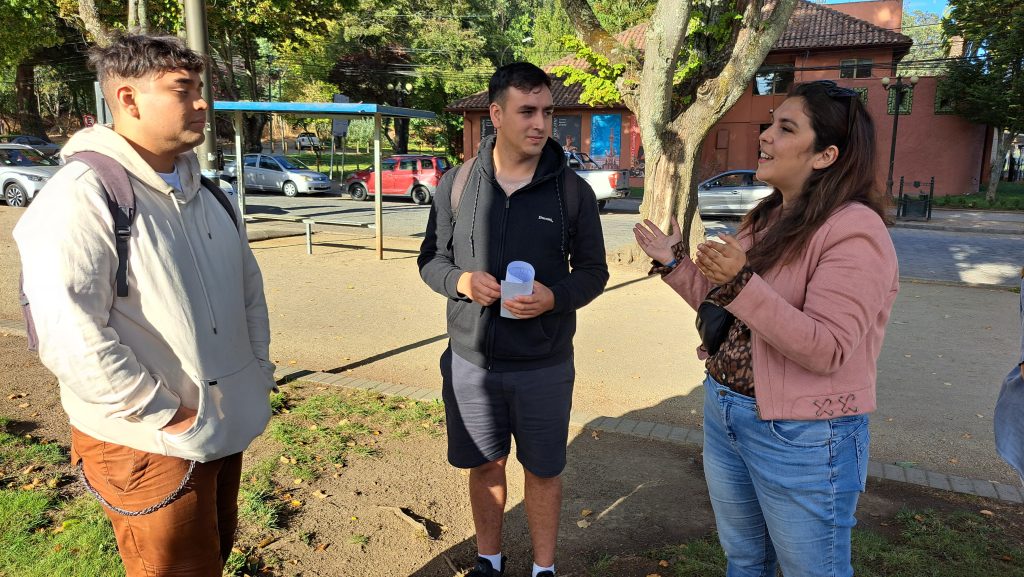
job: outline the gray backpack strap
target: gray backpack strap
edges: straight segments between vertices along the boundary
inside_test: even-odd
[[[73,155],[67,160],[82,162],[94,171],[106,195],[108,207],[113,218],[116,249],[118,264],[116,275],[116,294],[119,298],[128,296],[128,285],[127,274],[129,241],[136,208],[135,197],[127,171],[121,164],[109,156],[93,151],[83,151]]]
[[[471,157],[468,161],[458,168],[455,177],[450,196],[452,213],[452,222],[454,223],[458,213],[458,209],[465,187],[475,165],[477,157]]]

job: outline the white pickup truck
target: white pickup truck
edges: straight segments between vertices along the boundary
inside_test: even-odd
[[[595,193],[599,208],[604,209],[608,199],[615,198],[626,198],[630,192],[629,175],[628,170],[605,170],[586,153],[565,151],[567,166],[575,171],[590,184]]]

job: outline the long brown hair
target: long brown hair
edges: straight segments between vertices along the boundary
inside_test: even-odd
[[[800,194],[775,223],[769,226],[773,211],[783,203],[782,192],[776,189],[743,218],[740,228],[741,232],[752,234],[756,239],[747,255],[751,268],[762,274],[775,266],[783,266],[797,257],[815,232],[835,211],[850,202],[858,202],[871,208],[884,219],[884,201],[875,181],[875,132],[873,122],[855,91],[837,86],[832,81],[818,81],[796,85],[788,93],[788,98],[799,97],[804,98],[804,111],[809,116],[815,136],[814,152],[820,152],[834,144],[839,150],[838,158],[828,167],[813,171]]]

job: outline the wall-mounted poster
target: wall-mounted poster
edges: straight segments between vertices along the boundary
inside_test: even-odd
[[[491,135],[495,134],[495,129],[493,124],[489,116],[481,117],[481,140]]]
[[[637,119],[635,115],[631,115],[630,129],[631,141],[630,152],[631,164],[629,170],[632,177],[644,178],[645,174],[645,154],[640,131]]]
[[[578,152],[582,140],[581,135],[581,127],[582,117],[579,115],[556,115],[553,119],[553,138],[562,146],[565,151],[574,152]]]
[[[592,115],[591,120],[591,147],[590,156],[605,169],[618,169],[621,147],[621,114],[605,114],[603,115]]]

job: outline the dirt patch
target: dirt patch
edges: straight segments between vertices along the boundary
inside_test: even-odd
[[[275,477],[285,506],[280,528],[271,530],[244,523],[237,542],[240,548],[253,551],[265,567],[259,575],[371,577],[389,575],[449,577],[470,564],[475,551],[471,516],[466,495],[467,476],[445,463],[445,438],[425,432],[396,437],[383,428],[369,444],[375,456],[351,456],[342,467],[296,485],[285,468]],[[657,549],[713,536],[714,524],[702,474],[699,448],[574,429],[570,443],[558,560],[561,576],[645,576],[652,573],[671,574],[658,565]],[[27,350],[22,337],[0,337],[0,415],[15,420],[19,431],[45,439],[56,439],[66,445],[69,427],[60,406],[56,381]],[[1024,507],[918,488],[903,484],[871,481],[858,510],[859,526],[893,536],[894,516],[905,507],[917,510],[992,512],[985,517],[1011,539],[1024,542]],[[506,554],[511,558],[509,575],[526,575],[531,563],[526,518],[522,503],[522,469],[514,460],[510,463],[508,511],[505,529]],[[280,454],[281,447],[268,435],[258,440],[246,454],[246,467]],[[309,396],[346,391],[307,383],[287,385],[284,389],[295,402]],[[427,539],[392,510],[395,506],[427,522],[435,539]],[[69,485],[67,492],[79,493],[78,485]]]

